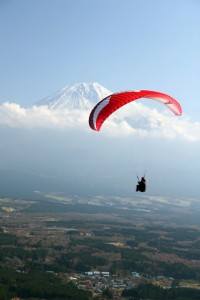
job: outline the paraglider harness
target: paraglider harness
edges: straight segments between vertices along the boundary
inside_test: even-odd
[[[146,180],[144,175],[141,179],[140,181],[138,176],[137,175],[138,181],[138,183],[136,187],[136,192],[140,191],[141,192],[145,192],[146,190]]]

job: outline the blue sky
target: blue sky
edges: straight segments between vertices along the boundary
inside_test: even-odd
[[[198,121],[200,112],[200,103],[198,99],[200,71],[200,61],[199,57],[200,49],[200,2],[196,0],[170,0],[166,1],[156,0],[62,0],[1,0],[0,5],[0,35],[1,39],[0,56],[0,102],[13,101],[25,106],[30,105],[71,83],[88,82],[97,82],[114,92],[133,89],[153,89],[165,92],[178,99],[183,107],[184,114],[189,115]]]

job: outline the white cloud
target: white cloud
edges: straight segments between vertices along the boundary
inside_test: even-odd
[[[119,135],[134,135],[147,137],[152,138],[161,138],[159,137],[170,139],[182,139],[188,141],[200,141],[200,122],[193,122],[187,117],[181,116],[176,116],[171,113],[166,112],[162,113],[155,109],[150,108],[142,104],[134,104],[134,109],[130,109],[126,106],[117,112],[113,115],[106,121],[108,126],[103,125],[102,127],[103,131],[107,134],[116,136]]]
[[[154,138],[181,139],[189,141],[200,141],[200,122],[193,122],[187,117],[178,117],[165,111],[161,113],[157,109],[148,107],[140,103],[132,105],[134,108],[126,106],[112,116],[102,125],[101,134],[103,135],[116,137],[121,136],[129,136],[134,135]],[[76,129],[90,132],[91,131],[88,125],[89,111],[67,110],[50,110],[44,106],[34,106],[30,108],[22,108],[19,104],[6,102],[0,105],[0,125],[15,128],[52,128],[62,130],[67,130]]]
[[[61,129],[74,128],[79,127],[86,126],[88,118],[88,112],[84,111],[76,111],[78,110],[71,111],[66,109],[64,110],[59,110],[55,111],[51,110],[44,106],[34,106],[31,108],[23,108],[18,104],[5,102],[0,107],[0,125],[5,125],[9,127],[18,128],[22,127],[23,128],[54,128]]]

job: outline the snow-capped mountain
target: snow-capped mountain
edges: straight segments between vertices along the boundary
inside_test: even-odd
[[[90,109],[101,100],[112,93],[108,90],[99,84],[97,83],[78,83],[80,84],[69,85],[62,89],[56,93],[40,101],[35,105],[40,106],[46,106],[50,109],[54,110],[59,109],[84,109],[82,110]]]

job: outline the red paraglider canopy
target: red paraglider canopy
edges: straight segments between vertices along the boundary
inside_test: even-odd
[[[175,115],[179,115],[179,117],[182,113],[182,110],[180,105],[175,99],[170,96],[166,94],[154,91],[145,90],[142,90],[138,91],[127,91],[113,94],[105,98],[98,103],[93,109],[90,114],[89,119],[89,123],[90,127],[94,130],[99,131],[102,125],[107,118],[114,112],[126,104],[133,101],[137,100],[141,98],[146,98],[153,99],[162,103],[170,109]]]

